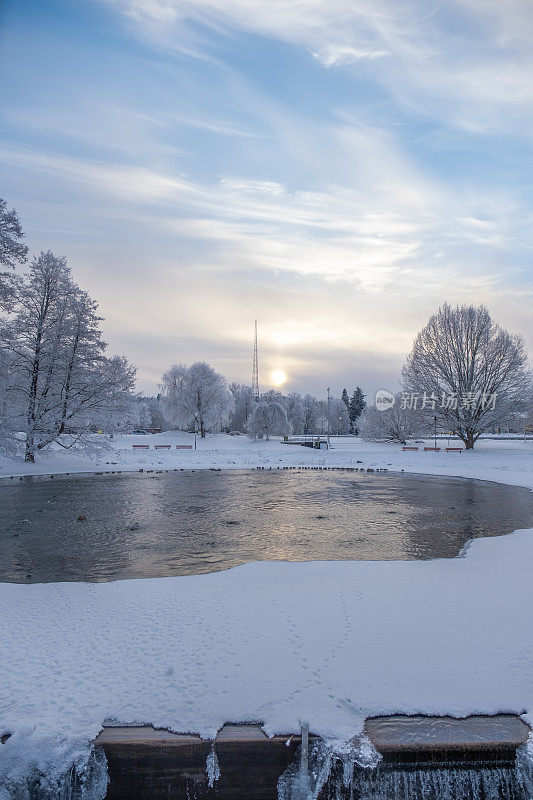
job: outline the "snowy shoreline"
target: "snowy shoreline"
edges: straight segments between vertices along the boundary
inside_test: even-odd
[[[403,452],[399,444],[366,442],[355,437],[340,437],[332,440],[332,449],[328,451],[283,444],[278,438],[268,441],[253,441],[244,436],[210,435],[204,440],[198,438],[196,450],[176,450],[176,444],[194,445],[194,436],[182,432],[171,431],[150,436],[118,435],[111,440],[95,437],[92,452],[68,451],[55,447],[38,454],[36,464],[26,464],[19,458],[0,458],[0,478],[15,478],[34,475],[64,476],[75,473],[115,472],[186,469],[242,469],[292,467],[357,467],[432,475],[472,478],[525,487],[533,490],[533,439],[481,439],[473,452],[445,452],[446,439],[439,443],[443,450],[438,453],[424,453],[422,443],[418,452]],[[148,444],[150,449],[145,451],[133,450],[133,444]],[[172,450],[155,450],[153,445],[169,443]]]

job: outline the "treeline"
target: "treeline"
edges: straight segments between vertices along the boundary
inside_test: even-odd
[[[202,437],[208,432],[246,433],[253,437],[268,438],[273,435],[304,434],[325,434],[328,430],[332,434],[357,433],[357,423],[366,405],[365,396],[361,388],[357,387],[350,397],[345,389],[341,398],[331,396],[329,402],[309,394],[303,395],[292,393],[286,395],[271,389],[255,399],[250,386],[237,383],[228,385],[224,377],[205,362],[198,362],[189,366],[182,364],[173,365],[163,376],[161,386],[161,410],[166,421],[173,427],[186,430],[196,430]]]
[[[234,383],[229,387],[234,399],[234,408],[229,421],[229,432],[239,432],[265,436],[291,434],[299,435],[310,434],[325,434],[329,430],[330,434],[343,435],[357,433],[357,423],[366,406],[365,396],[361,388],[357,387],[350,398],[345,388],[341,397],[331,396],[329,402],[325,399],[318,399],[310,394],[301,395],[295,392],[285,395],[278,391],[272,390],[263,393],[258,402],[254,400],[250,386]]]

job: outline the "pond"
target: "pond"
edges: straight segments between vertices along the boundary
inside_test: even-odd
[[[93,581],[206,573],[257,560],[424,559],[457,556],[469,538],[499,535],[533,525],[533,493],[526,489],[467,479],[402,474],[296,470],[236,471],[197,471],[46,478],[0,481],[0,580],[23,583],[84,580]]]

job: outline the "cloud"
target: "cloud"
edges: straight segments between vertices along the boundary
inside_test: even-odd
[[[220,41],[251,34],[267,37],[306,49],[319,64],[353,70],[365,63],[372,64],[365,74],[407,110],[474,133],[498,133],[511,131],[520,136],[527,135],[521,121],[533,122],[533,52],[530,46],[533,31],[530,0],[456,0],[435,7],[422,0],[279,0],[103,0],[122,13],[132,24],[137,33],[161,47],[176,49],[201,58],[223,58]]]
[[[290,389],[321,391],[322,383],[391,385],[416,332],[443,300],[487,303],[504,325],[526,332],[533,346],[530,263],[532,218],[526,175],[528,123],[531,105],[527,10],[523,4],[510,0],[519,21],[507,20],[498,1],[457,0],[437,6],[414,0],[272,0],[114,0],[137,36],[148,37],[157,53],[110,36],[96,58],[88,46],[90,73],[81,73],[69,50],[70,95],[56,92],[57,74],[35,70],[33,93],[10,99],[5,146],[0,150],[6,196],[19,210],[33,248],[50,247],[67,256],[81,285],[100,300],[111,349],[125,353],[139,365],[143,388],[152,392],[157,378],[171,361],[207,359],[232,379],[249,380],[251,319],[259,317],[264,369],[287,368]],[[183,59],[176,50],[204,60]]]
[[[329,67],[336,65],[342,65],[351,64],[362,59],[369,59],[371,60],[387,56],[389,53],[384,50],[378,50],[358,48],[347,45],[335,45],[331,44],[318,51],[312,53],[313,57],[322,63],[324,66]]]
[[[360,291],[400,297],[416,293],[422,277],[425,287],[443,285],[452,274],[457,287],[478,286],[480,268],[487,283],[503,280],[499,270],[484,262],[475,266],[480,253],[498,248],[504,256],[529,222],[512,202],[503,205],[501,195],[461,193],[423,177],[387,136],[365,127],[350,127],[346,121],[336,132],[338,147],[345,149],[358,164],[356,185],[329,184],[317,191],[293,190],[276,181],[263,181],[228,175],[201,179],[174,172],[161,172],[141,166],[68,157],[53,153],[6,146],[0,152],[0,161],[33,175],[33,180],[63,196],[67,187],[85,203],[92,194],[92,214],[108,215],[139,226],[147,236],[172,240],[194,260],[210,264],[211,271],[233,265],[237,282],[239,271],[249,266],[270,272],[316,277],[322,281],[342,281],[359,287]],[[448,259],[460,259],[465,266],[461,276],[443,264],[442,247]]]

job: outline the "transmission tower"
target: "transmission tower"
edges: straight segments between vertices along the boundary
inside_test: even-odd
[[[252,381],[252,391],[254,399],[257,401],[259,400],[259,381],[258,358],[258,347],[257,324],[257,318],[255,321],[254,345],[253,358]]]

